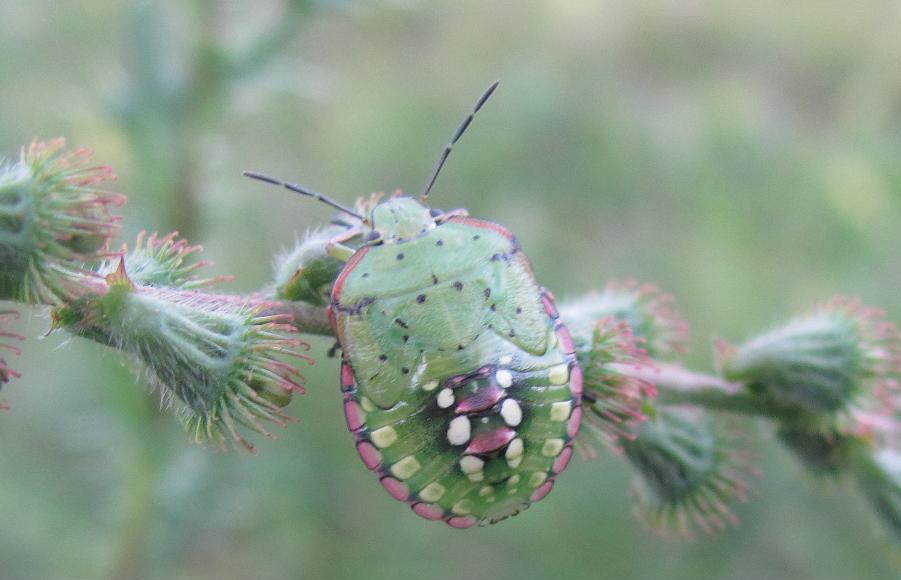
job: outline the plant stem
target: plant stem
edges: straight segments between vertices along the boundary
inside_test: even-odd
[[[778,410],[745,391],[742,384],[729,382],[718,376],[692,371],[678,364],[656,363],[652,366],[615,365],[617,371],[627,375],[654,383],[657,387],[659,392],[656,403],[660,405],[695,405],[711,410],[772,418],[778,418],[781,414]]]
[[[640,366],[615,364],[611,366],[618,372],[637,378],[655,383],[661,389],[683,392],[690,392],[702,390],[718,391],[722,394],[734,395],[740,392],[743,384],[729,382],[716,375],[706,374],[692,371],[678,364],[664,363],[654,361],[654,365],[644,365]]]

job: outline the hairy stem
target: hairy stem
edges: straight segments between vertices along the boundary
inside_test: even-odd
[[[716,375],[705,374],[689,370],[678,364],[655,362],[654,366],[642,366],[616,365],[619,372],[654,383],[662,390],[682,392],[689,392],[705,390],[716,391],[726,395],[735,395],[742,389],[742,384],[729,382]]]
[[[729,382],[718,376],[692,371],[678,364],[656,363],[655,366],[637,366],[621,365],[617,370],[624,374],[654,383],[657,387],[659,392],[656,402],[661,405],[693,405],[716,411],[773,418],[778,418],[780,412],[769,404],[746,392],[742,384]]]

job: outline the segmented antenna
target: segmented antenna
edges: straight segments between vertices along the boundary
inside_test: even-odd
[[[258,172],[244,171],[244,176],[284,188],[294,192],[314,198],[338,210],[355,217],[360,220],[365,222],[366,220],[363,216],[322,194],[305,188],[297,184],[291,184],[267,175]]]
[[[442,152],[433,168],[433,169],[424,189],[420,196],[420,200],[424,203],[427,201],[429,193],[454,146],[468,128],[473,120],[477,112],[481,109],[497,88],[499,81],[495,81],[484,92],[477,102],[472,112],[468,115],[457,129],[453,136]]]

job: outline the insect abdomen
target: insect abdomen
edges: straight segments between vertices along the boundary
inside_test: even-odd
[[[378,408],[358,390],[350,365],[345,361],[341,378],[349,427],[356,437],[358,449],[367,466],[377,472],[384,487],[395,498],[409,503],[416,513],[428,519],[441,519],[455,527],[469,527],[477,523],[493,523],[515,514],[544,497],[552,489],[555,476],[564,470],[572,454],[572,440],[578,431],[581,414],[581,370],[577,364],[568,331],[557,318],[550,296],[543,298],[547,314],[548,349],[543,355],[531,355],[498,336],[487,336],[471,346],[496,355],[475,368],[423,384],[415,396],[387,409]]]

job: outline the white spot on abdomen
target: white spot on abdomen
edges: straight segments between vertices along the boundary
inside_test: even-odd
[[[484,466],[484,461],[476,456],[467,455],[459,460],[461,470],[468,475],[481,472]]]
[[[453,418],[450,424],[447,433],[447,440],[453,445],[460,445],[464,444],[470,439],[471,429],[469,418],[464,416]]]
[[[564,446],[564,441],[560,438],[551,438],[546,440],[542,448],[542,455],[549,457],[554,457],[558,455],[562,450]]]
[[[522,411],[520,406],[516,400],[512,399],[505,400],[501,406],[500,413],[506,424],[512,427],[519,425],[522,419]]]
[[[509,443],[505,453],[505,457],[509,466],[514,469],[518,467],[522,460],[524,449],[523,439],[519,438],[515,438]]]
[[[533,488],[537,488],[545,482],[547,478],[547,474],[544,472],[533,472],[529,479],[528,485]]]
[[[453,392],[450,388],[445,388],[438,393],[437,399],[437,403],[440,408],[448,408],[454,404],[454,397]]]
[[[560,401],[552,404],[550,412],[550,421],[561,422],[565,421],[569,418],[571,410],[571,401]]]
[[[415,456],[409,455],[391,466],[391,472],[397,477],[402,480],[408,479],[418,471],[421,467],[421,466]]]
[[[443,496],[446,490],[444,486],[437,482],[432,482],[420,491],[419,495],[423,499],[430,502],[436,502]]]
[[[565,364],[560,364],[550,368],[548,372],[548,376],[551,384],[556,385],[563,385],[568,381],[569,375],[569,369],[568,365],[564,363]]]
[[[451,510],[456,514],[462,515],[469,514],[472,510],[474,506],[472,500],[465,499],[459,501],[452,506]]]
[[[394,428],[390,426],[386,426],[376,430],[371,433],[371,437],[372,441],[377,447],[382,448],[388,447],[396,441],[398,437]]]

